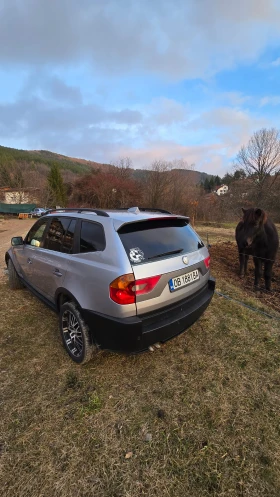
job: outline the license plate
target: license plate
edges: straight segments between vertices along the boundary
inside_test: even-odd
[[[197,280],[199,280],[199,273],[197,269],[193,271],[185,274],[169,280],[169,287],[171,292],[175,291],[190,284],[191,283]]]

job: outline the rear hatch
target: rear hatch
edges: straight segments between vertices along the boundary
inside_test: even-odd
[[[156,310],[192,296],[208,283],[209,275],[209,253],[203,242],[189,224],[188,218],[178,217],[161,217],[124,224],[117,230],[131,264],[136,282],[136,300],[137,314],[142,314]]]

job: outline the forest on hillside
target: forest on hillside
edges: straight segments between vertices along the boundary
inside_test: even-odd
[[[87,207],[103,208],[107,209],[128,207],[137,205],[152,208],[160,208],[190,216],[194,224],[196,220],[205,221],[217,221],[234,220],[240,217],[242,207],[258,206],[266,210],[276,222],[280,222],[280,145],[279,132],[273,128],[271,130],[263,129],[255,133],[251,138],[247,146],[242,146],[235,160],[235,167],[223,177],[198,172],[184,160],[165,161],[156,159],[147,169],[134,169],[130,158],[123,158],[110,165],[72,159],[45,151],[29,152],[0,147],[0,186],[18,188],[36,186],[39,190],[39,201],[42,206],[53,206],[57,205]],[[218,196],[214,189],[222,183],[228,185],[229,189],[225,195]]]

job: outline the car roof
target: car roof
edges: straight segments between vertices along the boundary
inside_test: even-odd
[[[126,209],[106,209],[106,210],[79,208],[58,209],[47,212],[47,215],[69,217],[81,218],[87,220],[101,221],[105,218],[109,218],[113,220],[113,223],[116,230],[118,229],[124,224],[146,220],[151,219],[182,218],[189,221],[189,217],[173,214],[167,211],[152,209],[151,210],[138,208],[137,207]]]

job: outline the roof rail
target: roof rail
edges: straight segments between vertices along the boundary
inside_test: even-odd
[[[141,211],[146,212],[144,211],[151,212],[157,212],[165,214],[172,214],[172,213],[166,210],[157,208],[147,208],[137,207],[141,213]],[[125,207],[127,208],[121,208],[117,210],[125,210],[127,211],[132,208],[131,207],[129,208]]]
[[[79,213],[86,212],[92,212],[100,216],[106,217],[110,217],[108,213],[102,210],[97,209],[85,208],[59,208],[57,209],[51,209],[47,210],[46,214],[58,213],[71,212],[75,212]]]

